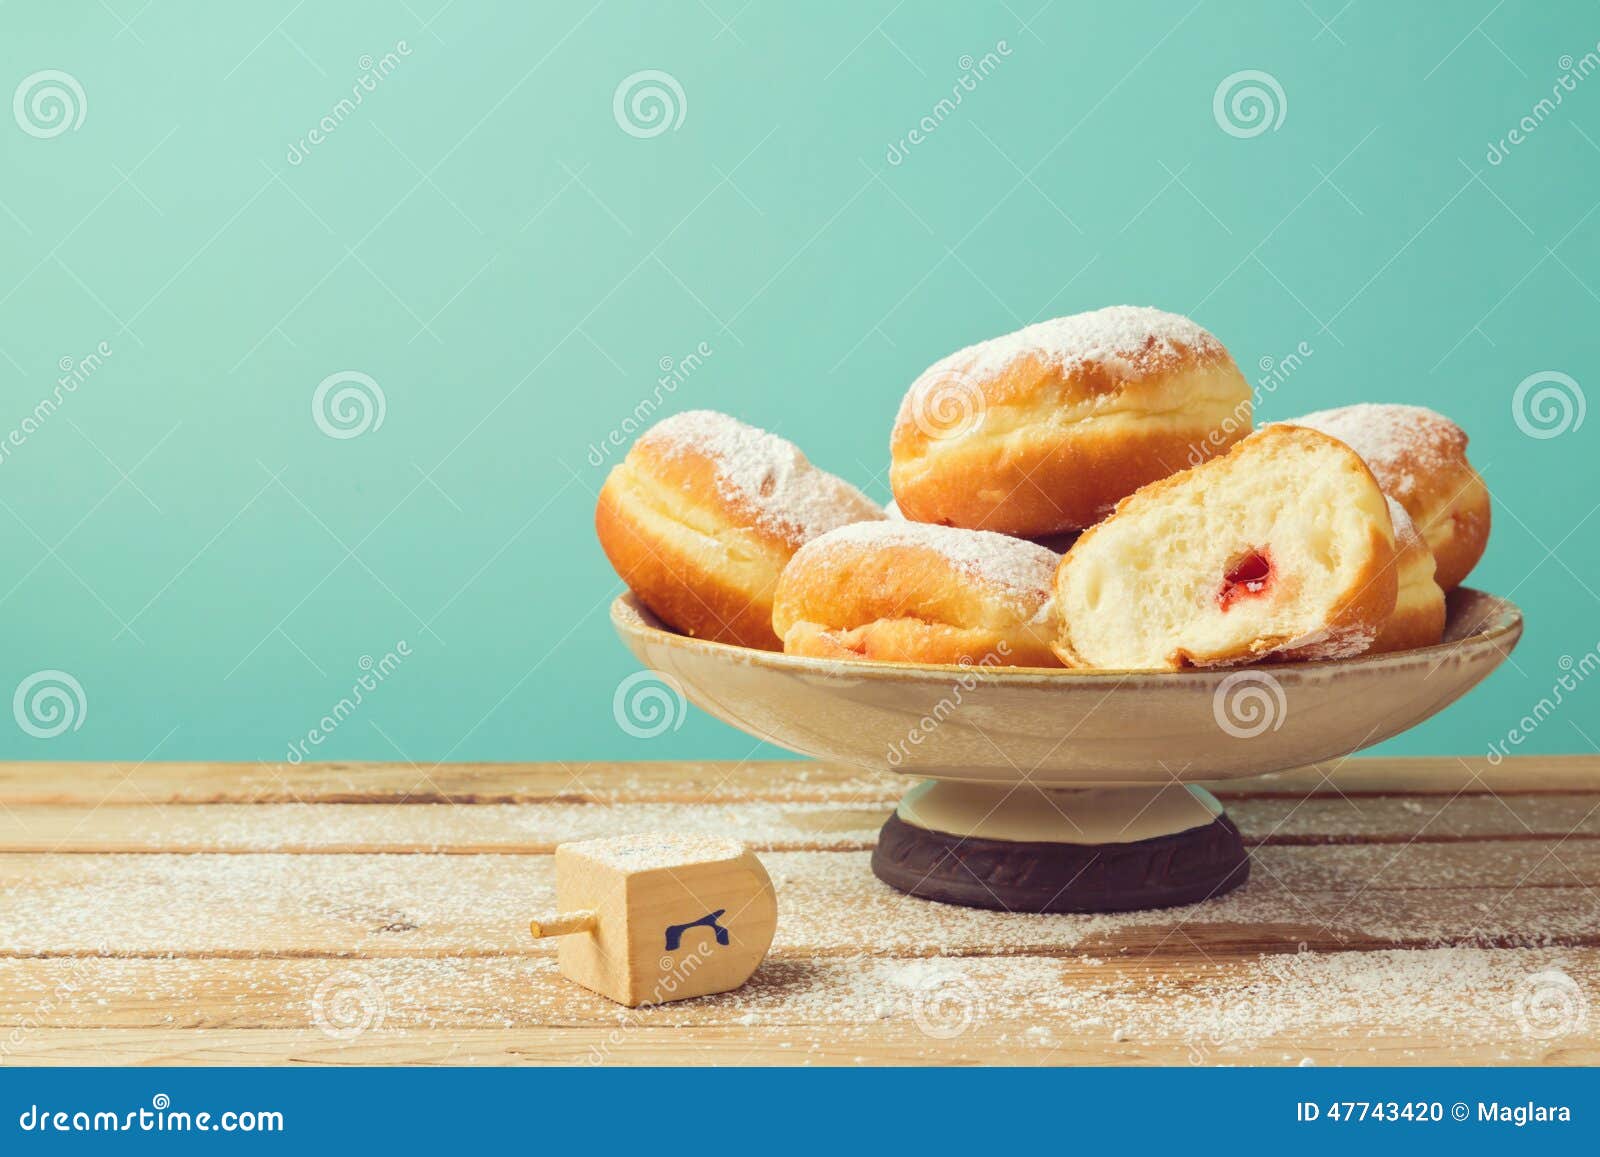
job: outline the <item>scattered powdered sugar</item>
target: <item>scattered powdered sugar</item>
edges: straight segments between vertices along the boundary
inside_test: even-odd
[[[1185,929],[1206,952],[1228,953],[1250,945],[1307,943],[1311,948],[1486,947],[1548,947],[1593,941],[1592,902],[1581,886],[1522,887],[1508,903],[1508,889],[1484,889],[1482,864],[1457,887],[1434,887],[1421,875],[1412,888],[1384,887],[1383,865],[1396,859],[1394,847],[1372,847],[1349,857],[1322,853],[1291,855],[1285,848],[1254,861],[1262,867],[1244,886],[1195,906],[1123,913],[1046,916],[912,902],[871,875],[869,853],[780,853],[761,856],[779,894],[780,918],[775,946],[787,949],[832,952],[868,944],[874,953],[966,955],[1027,955],[1039,952],[1144,953],[1173,946],[1176,928]],[[1305,865],[1311,859],[1323,866],[1297,870],[1296,879],[1318,886],[1291,887],[1275,878],[1268,864],[1283,875],[1285,863]]]
[[[68,810],[28,824],[25,835],[12,828],[7,845],[15,852],[52,849],[66,853],[214,852],[395,854],[408,852],[547,853],[563,842],[599,839],[625,830],[734,838],[764,855],[771,852],[870,849],[887,814],[899,800],[905,785],[882,773],[872,781],[842,779],[828,790],[805,794],[777,789],[778,799],[744,798],[740,788],[688,781],[681,799],[595,796],[588,801],[400,807],[369,804],[216,804],[199,807],[102,806],[87,823]],[[1426,807],[1414,800],[1362,799],[1358,809],[1346,798],[1298,800],[1231,798],[1230,810],[1242,830],[1294,844],[1377,841],[1371,849],[1318,852],[1315,862],[1348,866],[1353,856],[1376,873],[1389,856],[1383,842],[1426,837],[1478,837],[1508,818],[1517,833],[1530,839],[1600,837],[1600,812],[1576,820],[1560,795],[1500,796],[1431,797]],[[1417,868],[1419,883],[1445,884],[1444,850],[1419,845],[1384,873],[1392,881]],[[1537,863],[1507,856],[1522,845],[1513,843],[1480,850],[1479,864],[1492,864],[1496,876],[1522,879]],[[1307,862],[1295,853],[1287,864],[1268,854],[1275,874],[1286,879]],[[1261,781],[1243,781],[1234,790],[1256,791]],[[1565,875],[1559,855],[1551,863]],[[0,908],[0,932],[8,913]],[[1450,883],[1471,884],[1472,875]]]
[[[1362,403],[1312,413],[1283,423],[1316,429],[1347,444],[1367,463],[1384,489],[1404,499],[1416,491],[1419,473],[1425,478],[1450,467],[1464,451],[1468,439],[1458,426],[1440,413],[1423,407],[1401,404]]]
[[[1043,993],[1043,1011],[1070,1031],[1101,1024],[1115,1027],[1106,1035],[1136,1042],[1181,1041],[1189,1046],[1192,1063],[1214,1063],[1273,1041],[1289,1043],[1302,1035],[1345,1042],[1344,1048],[1367,1048],[1375,1037],[1427,1038],[1450,1047],[1516,1041],[1531,1045],[1516,1016],[1518,997],[1527,977],[1543,969],[1575,967],[1568,956],[1538,951],[1504,952],[1465,948],[1267,955],[1242,965],[1178,970],[1176,974],[1132,975],[1109,969],[1098,982],[1079,980],[1069,988],[1061,977]],[[1013,996],[1004,980],[990,998],[1004,1002]]]
[[[620,871],[633,872],[732,859],[742,854],[745,849],[739,841],[723,837],[666,833],[644,833],[617,837],[596,839],[562,845],[568,850]]]
[[[1532,1031],[1528,1018],[1541,983],[1578,994],[1594,980],[1592,965],[1569,950],[1440,949],[1253,955],[1221,959],[1134,958],[1107,965],[1085,955],[906,959],[778,954],[768,957],[747,985],[728,993],[637,1009],[624,1009],[560,977],[552,957],[388,957],[355,961],[311,958],[134,958],[94,955],[46,960],[0,959],[0,980],[10,1004],[34,1014],[48,1006],[45,1032],[79,1026],[152,1027],[174,1034],[328,1026],[348,994],[355,1049],[415,1037],[462,1044],[465,1029],[545,1032],[541,1054],[567,1047],[595,1064],[657,1061],[661,1029],[749,1029],[724,1037],[734,1059],[764,1041],[806,1052],[895,1043],[894,1054],[949,1062],[970,1053],[1070,1062],[1088,1052],[1213,1065],[1248,1060],[1306,1064],[1308,1048],[1336,1063],[1497,1047],[1499,1060],[1538,1061],[1551,1049],[1586,1048],[1594,1038],[1578,1005],[1567,1033],[1549,1038]],[[346,1043],[314,1033],[308,1040],[319,1049],[336,1050]],[[477,1042],[495,1053],[519,1042]]]
[[[66,851],[151,852],[338,852],[383,853],[463,851],[518,853],[551,852],[558,843],[603,839],[620,831],[613,807],[600,800],[588,803],[490,804],[439,807],[372,804],[270,804],[164,808],[110,805],[99,810],[92,830],[66,814],[58,823],[28,833],[33,847]],[[703,798],[700,802],[624,800],[630,819],[626,830],[743,838],[742,831],[759,831],[759,848],[868,847],[904,786],[864,786],[857,795],[828,802]],[[686,799],[705,797],[707,784]]]
[[[1183,948],[1179,928],[1212,955],[1308,943],[1311,948],[1554,947],[1595,943],[1594,902],[1576,873],[1587,870],[1572,851],[1550,856],[1537,841],[1489,840],[1467,845],[1402,843],[1254,848],[1252,877],[1243,887],[1196,906],[1126,913],[1047,916],[972,909],[910,900],[872,876],[868,851],[761,853],[780,900],[775,951],[791,954],[997,956],[1087,952],[1103,958]],[[480,854],[320,855],[13,855],[8,879],[0,879],[0,944],[17,956],[106,950],[109,954],[272,954],[538,956],[554,952],[527,937],[527,920],[556,903],[553,857]],[[1481,831],[1491,822],[1483,811],[1471,826]],[[1410,831],[1429,824],[1412,816]]]
[[[1051,550],[1026,540],[991,532],[962,529],[932,524],[892,520],[854,523],[832,531],[808,544],[797,556],[832,564],[834,556],[852,548],[918,547],[932,550],[967,576],[987,586],[1031,616],[1041,612],[1052,595],[1053,579],[1061,558]]]
[[[723,499],[749,511],[761,529],[787,537],[794,546],[847,523],[885,518],[881,509],[851,484],[814,466],[792,442],[719,412],[697,409],[672,416],[652,427],[640,440],[663,446],[669,456],[695,454],[707,456],[714,464],[719,490]]]
[[[1121,379],[1134,380],[1165,370],[1170,360],[1190,352],[1212,356],[1224,351],[1217,339],[1190,318],[1149,307],[1121,305],[1035,323],[1020,330],[964,348],[936,363],[918,379],[906,396],[899,415],[905,421],[929,392],[948,388],[951,376],[977,383],[1001,373],[1021,358],[1031,356],[1064,371],[1090,362],[1102,365]]]
[[[646,1009],[626,1010],[558,976],[552,947],[527,938],[526,920],[554,903],[552,858],[481,855],[169,855],[21,857],[0,880],[1,1005],[42,1021],[30,1039],[48,1047],[55,1032],[79,1026],[231,1033],[260,1027],[305,1030],[306,1049],[369,1048],[408,1037],[502,1056],[527,1050],[529,1037],[465,1042],[461,1028],[536,1034],[539,1050],[596,1050],[595,1063],[660,1060],[661,1037],[633,1029],[752,1029],[667,1040],[674,1047],[729,1047],[731,1060],[762,1044],[845,1059],[889,1041],[894,1056],[950,1060],[969,1055],[1068,1060],[1094,1055],[1214,1064],[1243,1060],[1295,1062],[1313,1049],[1322,1061],[1475,1055],[1536,1062],[1553,1050],[1592,1048],[1592,1022],[1576,1011],[1564,1036],[1546,1040],[1528,1028],[1543,977],[1555,976],[1556,993],[1594,991],[1593,936],[1593,903],[1583,886],[1581,850],[1552,853],[1537,839],[1463,842],[1400,842],[1256,848],[1252,880],[1229,894],[1190,908],[1117,914],[1040,917],[913,901],[871,877],[866,853],[763,854],[779,894],[780,922],[772,953],[746,986],[729,993]],[[348,1043],[317,1033],[342,991],[354,997],[362,1034]],[[1494,808],[1461,824],[1481,834],[1507,805],[1487,797],[1438,798],[1429,806]],[[1551,812],[1536,828],[1566,832],[1576,805],[1529,796]],[[1333,817],[1354,806],[1392,813],[1394,800],[1323,800]],[[1411,818],[1396,833],[1456,831],[1455,825]],[[638,859],[668,854],[660,838],[640,838]],[[1301,820],[1303,800],[1265,801]],[[1239,804],[1246,830],[1269,826]],[[695,849],[731,841],[705,835],[688,841]],[[1548,946],[1513,951],[1487,944]]]

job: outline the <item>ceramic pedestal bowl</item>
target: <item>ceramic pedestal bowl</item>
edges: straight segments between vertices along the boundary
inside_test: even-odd
[[[1521,637],[1522,613],[1505,599],[1463,587],[1450,594],[1444,641],[1428,648],[1339,661],[1161,673],[879,663],[790,656],[694,639],[669,630],[630,594],[615,600],[611,619],[640,662],[676,682],[687,699],[735,728],[807,756],[919,778],[884,827],[873,861],[874,873],[891,885],[927,899],[1021,911],[1112,911],[1196,902],[1243,883],[1249,864],[1238,833],[1213,796],[1195,784],[1280,771],[1350,754],[1415,726],[1461,697],[1497,667]]]

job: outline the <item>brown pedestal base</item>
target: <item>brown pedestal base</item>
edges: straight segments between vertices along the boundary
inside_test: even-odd
[[[940,832],[910,824],[895,814],[885,823],[871,861],[874,874],[890,886],[921,898],[966,906],[1035,913],[1108,912],[1159,908],[1199,902],[1236,888],[1249,877],[1248,857],[1236,827],[1226,815],[1187,830],[1124,843],[1083,844],[1002,840]]]

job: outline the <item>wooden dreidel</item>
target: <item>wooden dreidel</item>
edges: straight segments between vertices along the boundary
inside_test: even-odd
[[[533,937],[561,936],[557,962],[562,975],[630,1008],[731,990],[744,983],[764,959],[776,927],[776,900],[771,881],[759,860],[741,842],[724,838],[662,834],[642,834],[562,844],[555,851],[558,915],[530,922]]]

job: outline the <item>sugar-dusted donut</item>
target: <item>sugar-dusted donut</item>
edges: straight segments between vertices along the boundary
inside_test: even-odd
[[[1446,619],[1445,593],[1435,580],[1435,561],[1430,549],[1404,507],[1389,496],[1388,507],[1395,530],[1397,593],[1395,608],[1369,651],[1375,653],[1409,649],[1437,644],[1442,637]]]
[[[1366,465],[1346,444],[1313,430],[1272,425],[1235,445],[1225,456],[1145,487],[1119,504],[1116,513],[1083,535],[1064,558],[1054,581],[1059,622],[1058,653],[1072,667],[1142,670],[1231,665],[1261,659],[1335,659],[1358,654],[1370,648],[1395,609],[1398,585],[1393,525],[1384,495]]]
[[[1411,405],[1366,403],[1325,410],[1291,420],[1291,424],[1318,429],[1345,442],[1366,460],[1383,490],[1403,505],[1429,545],[1437,564],[1437,582],[1447,592],[1460,584],[1482,556],[1491,530],[1490,495],[1483,481],[1466,459],[1467,435],[1457,424],[1433,410]]]
[[[1055,632],[1050,586],[1060,556],[1028,541],[997,534],[899,521],[859,522],[820,536],[800,549],[782,574],[772,620],[787,653],[818,657],[986,666],[1061,666],[1051,647]]]
[[[605,480],[594,515],[600,544],[619,576],[660,619],[681,632],[706,639],[772,650],[782,647],[772,628],[772,602],[780,574],[796,550],[816,536],[853,522],[884,519],[883,511],[847,482],[812,465],[793,443],[715,411],[690,411],[667,418],[644,433]]]
[[[891,484],[898,506],[909,520],[1039,537],[1088,528],[1136,488],[1218,454],[1251,430],[1251,390],[1221,342],[1188,318],[1150,308],[1118,306],[1046,321],[957,352],[934,364],[913,383],[902,402],[891,440]]]

